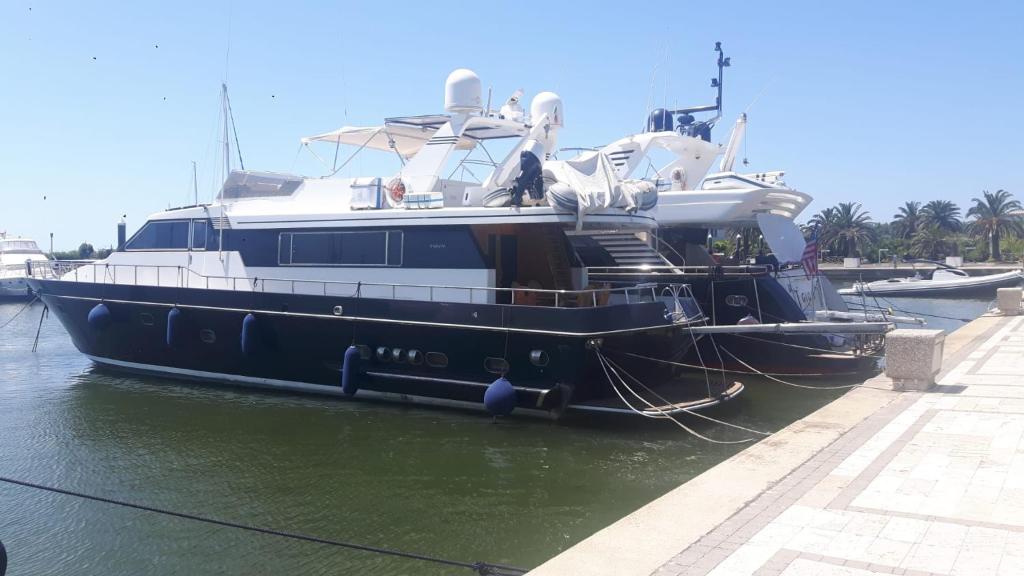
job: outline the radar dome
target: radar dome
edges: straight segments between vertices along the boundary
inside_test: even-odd
[[[562,127],[564,110],[561,98],[556,94],[552,92],[541,92],[532,99],[530,110],[531,122],[537,122],[543,114],[547,114],[551,125],[557,127]]]
[[[459,68],[448,75],[445,85],[445,111],[459,113],[479,112],[482,108],[481,89],[481,82],[478,76],[472,70]]]

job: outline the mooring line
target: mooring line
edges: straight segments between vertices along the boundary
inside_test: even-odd
[[[798,388],[821,390],[846,389],[858,387],[862,386],[862,383],[849,385],[831,386],[819,386],[803,385],[786,381],[768,374],[757,371],[757,369],[748,364],[723,347],[721,347],[722,350],[742,365],[746,367],[758,375],[762,376],[779,383]]]
[[[714,423],[744,431],[763,436],[769,436],[773,433],[756,430],[722,420],[716,419],[689,408],[681,408],[687,413],[697,417]],[[667,404],[672,403],[660,395],[654,390],[644,384],[634,376],[629,373],[610,358],[604,357],[604,359],[612,369],[616,369],[657,398]]]
[[[826,349],[771,340],[736,333],[730,335],[737,337],[764,343],[795,348],[821,352],[832,354],[843,355],[851,357],[857,357],[857,355]],[[864,357],[871,357],[880,358],[884,355],[867,353],[858,355]]]
[[[595,349],[598,360],[613,390],[628,409],[641,416],[653,419],[668,419],[688,433],[697,438],[713,444],[733,445],[754,442],[755,438],[748,438],[732,441],[714,439],[703,435],[679,421],[670,413],[652,404],[632,390],[607,362],[599,350]],[[638,409],[629,403],[619,390],[611,376],[609,370],[630,393],[652,409],[658,412],[658,414],[650,414]]]
[[[265,528],[175,511],[114,499],[6,477],[0,476],[0,482],[114,505],[194,521],[268,535],[391,556],[469,569],[482,576],[519,576],[526,573],[525,569],[498,564],[482,562],[465,562],[392,549],[329,539],[297,533]]]
[[[766,375],[779,376],[802,377],[822,377],[854,375],[858,372],[826,373],[802,373],[796,374],[780,373],[758,372],[747,370],[725,369],[722,361],[720,367],[709,367],[708,369],[725,373],[744,375]],[[633,353],[609,349],[610,352],[639,359],[681,367],[700,370],[702,367],[697,365],[645,356]],[[716,351],[720,348],[716,343],[715,347]]]
[[[1,325],[0,324],[0,329],[4,328],[12,322],[40,298],[37,294],[36,296],[15,313],[14,315],[9,318]]]

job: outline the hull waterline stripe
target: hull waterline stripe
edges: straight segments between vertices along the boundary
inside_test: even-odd
[[[303,382],[256,377],[147,364],[105,358],[89,354],[84,355],[92,361],[98,364],[140,373],[171,375],[188,379],[247,386],[255,388],[292,391],[351,398],[343,393],[340,386],[333,386]],[[481,411],[486,409],[481,403],[407,394],[360,389],[355,397],[424,405],[430,405]],[[517,407],[516,412],[550,419],[554,415],[548,411]]]
[[[526,333],[586,338],[598,337],[617,334],[624,334],[682,327],[686,324],[671,324],[595,332],[569,332],[522,328],[511,328],[405,320],[349,316],[340,316],[295,312],[287,312],[246,308],[245,309],[144,301],[135,301],[44,293],[40,296],[84,301],[107,302],[122,304],[155,306],[170,308],[174,307],[192,309],[244,313],[253,313],[291,317],[303,317],[330,320],[339,320],[439,327],[450,328],[459,328],[500,332]]]

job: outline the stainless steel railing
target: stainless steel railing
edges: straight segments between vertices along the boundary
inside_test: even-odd
[[[476,303],[475,296],[480,293],[491,295],[507,294],[512,305],[561,306],[571,304],[577,306],[598,306],[652,302],[658,300],[657,284],[645,283],[624,287],[590,288],[579,290],[563,290],[534,288],[526,286],[512,288],[471,286],[390,283],[210,275],[202,274],[184,266],[133,264],[117,264],[87,261],[52,261],[32,266],[32,277],[74,282],[219,290],[350,297],[367,297],[452,302],[440,297],[454,293],[468,294],[468,298],[453,301]],[[426,297],[402,297],[403,291],[408,296],[412,292]]]
[[[587,267],[586,271],[588,275],[603,276],[626,276],[649,275],[666,276],[705,275],[718,272],[731,275],[764,275],[770,273],[769,267],[761,265],[704,266],[689,265],[685,266],[663,265],[643,265],[639,266],[619,266]]]

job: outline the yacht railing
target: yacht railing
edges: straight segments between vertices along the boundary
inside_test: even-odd
[[[492,295],[507,294],[512,305],[560,306],[569,305],[594,307],[623,303],[628,304],[659,301],[658,286],[654,283],[645,283],[624,287],[590,288],[579,290],[565,290],[534,288],[525,286],[512,288],[494,287],[366,282],[237,276],[206,275],[184,266],[137,264],[119,264],[73,261],[51,261],[32,266],[32,278],[74,282],[200,289],[350,297],[363,297],[422,300],[422,297],[412,297],[413,293],[425,295],[429,301],[481,303],[493,303]],[[446,294],[451,296],[453,292],[468,295],[468,299],[455,300],[440,298]],[[485,295],[482,302],[476,298],[481,294]]]
[[[0,278],[10,278],[27,276],[29,271],[29,266],[25,263],[16,263],[12,264],[0,265]],[[47,262],[41,261],[32,261],[31,267],[42,266],[40,273],[37,277],[44,278],[53,278],[52,273]],[[51,274],[48,276],[43,276],[46,274]]]
[[[712,274],[743,275],[755,276],[769,274],[771,270],[768,266],[759,265],[705,266],[690,265],[686,266],[664,265],[642,265],[638,266],[620,266],[590,267],[586,268],[586,274],[603,277],[648,275],[667,276],[708,275]]]

